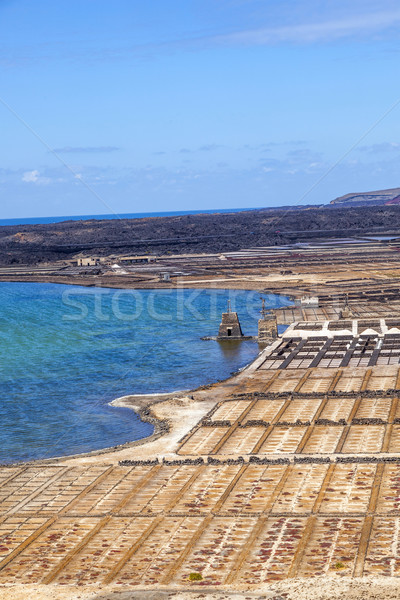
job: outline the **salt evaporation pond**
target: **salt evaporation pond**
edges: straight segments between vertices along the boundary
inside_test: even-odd
[[[132,410],[111,407],[108,402],[123,395],[190,389],[225,378],[254,359],[260,349],[255,342],[223,343],[201,340],[201,336],[216,335],[222,312],[226,310],[227,300],[231,299],[233,309],[238,311],[244,334],[256,335],[260,306],[260,294],[256,292],[217,290],[164,290],[150,291],[102,289],[39,283],[0,283],[0,464],[66,455],[110,447],[145,437],[152,433],[152,425],[143,422]],[[289,298],[265,295],[267,307],[278,307],[290,304]]]

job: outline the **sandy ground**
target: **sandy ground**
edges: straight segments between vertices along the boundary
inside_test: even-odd
[[[367,578],[341,579],[329,577],[320,577],[313,579],[294,579],[268,585],[256,591],[234,590],[215,592],[196,590],[169,591],[159,590],[130,590],[118,589],[114,586],[101,586],[79,587],[45,585],[17,585],[10,587],[4,586],[0,587],[0,600],[170,600],[199,600],[203,599],[216,600],[227,600],[231,599],[246,600],[258,599],[263,600],[398,600],[400,596],[400,580],[393,578]]]
[[[166,423],[169,429],[167,433],[158,434],[156,429],[155,435],[137,441],[118,449],[102,451],[91,455],[85,454],[48,461],[52,463],[61,461],[65,464],[95,464],[114,463],[125,460],[146,460],[163,457],[167,458],[177,458],[176,453],[180,441],[221,399],[220,393],[206,395],[198,391],[194,398],[191,392],[187,395],[178,393],[170,395],[161,401],[157,395],[139,399],[134,396],[126,396],[113,401],[112,405],[130,408],[138,412],[146,406],[151,407],[151,416],[161,423]]]

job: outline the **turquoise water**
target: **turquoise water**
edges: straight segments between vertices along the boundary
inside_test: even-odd
[[[150,435],[153,431],[151,424],[143,423],[133,411],[109,406],[110,401],[124,395],[190,389],[225,378],[252,360],[258,352],[258,344],[248,341],[235,344],[200,340],[202,336],[215,335],[229,296],[233,309],[238,311],[244,333],[249,336],[256,333],[261,299],[258,293],[217,290],[176,290],[150,291],[98,289],[40,283],[0,283],[0,463],[6,463],[58,456],[110,447]],[[290,304],[289,298],[265,296],[268,305],[276,307]]]

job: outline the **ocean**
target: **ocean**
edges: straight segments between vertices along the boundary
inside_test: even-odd
[[[125,395],[188,390],[226,378],[253,360],[259,351],[257,343],[250,341],[221,343],[201,340],[201,336],[216,336],[222,312],[226,310],[228,298],[239,315],[244,335],[256,335],[261,302],[259,293],[239,290],[121,290],[38,283],[2,283],[0,290],[0,463],[10,463],[86,452],[109,447],[143,438],[153,433],[153,426],[144,422],[130,409],[110,407],[111,400]],[[266,294],[266,305],[274,308],[291,304],[288,298]]]
[[[21,218],[11,219],[0,219],[0,226],[57,223],[65,221],[96,220],[131,219],[155,217],[161,217],[185,215],[224,213],[233,213],[259,209],[255,208],[235,208],[233,209],[212,209],[202,210],[182,211],[160,212],[136,213],[107,214],[91,215],[80,215],[68,216],[46,217]]]

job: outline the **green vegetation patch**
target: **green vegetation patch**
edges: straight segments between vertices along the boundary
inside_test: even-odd
[[[201,573],[194,572],[189,574],[189,580],[192,581],[201,581],[203,578],[201,574]]]

